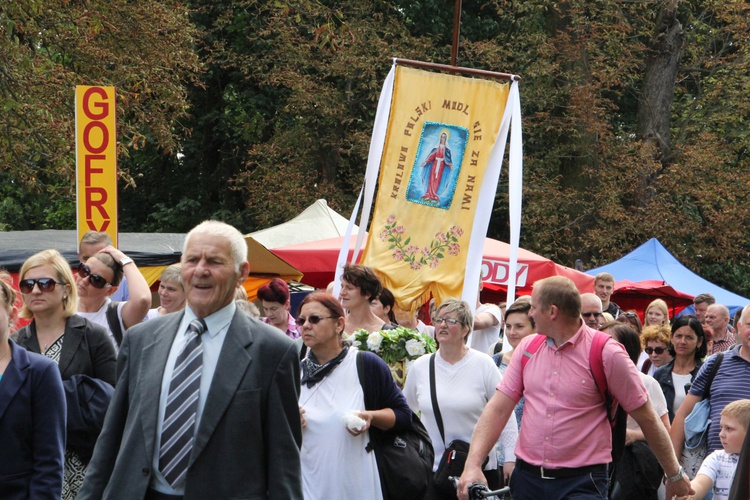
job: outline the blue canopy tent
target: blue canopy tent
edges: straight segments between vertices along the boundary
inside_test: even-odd
[[[732,316],[737,310],[750,303],[749,299],[728,291],[702,278],[688,269],[675,258],[656,238],[652,238],[645,243],[620,259],[609,264],[585,271],[588,274],[594,276],[602,272],[607,272],[613,275],[616,281],[615,290],[617,290],[617,280],[628,280],[634,282],[649,280],[660,280],[669,285],[675,290],[693,296],[703,293],[710,293],[715,297],[717,302],[728,307]],[[693,306],[689,305],[682,313],[693,313]],[[616,291],[612,299],[617,302]]]

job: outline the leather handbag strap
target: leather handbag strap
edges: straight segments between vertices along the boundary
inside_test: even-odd
[[[429,369],[430,379],[430,385],[431,399],[436,421],[444,445],[445,447],[445,439],[443,422],[438,403],[436,395],[435,359],[436,354],[434,352],[430,358],[430,365]]]

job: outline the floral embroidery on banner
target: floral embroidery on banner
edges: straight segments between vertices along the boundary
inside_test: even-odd
[[[395,215],[390,215],[387,219],[384,229],[379,234],[381,241],[390,243],[389,249],[393,250],[392,259],[408,263],[411,269],[418,270],[425,266],[433,269],[437,267],[446,254],[453,256],[459,255],[461,248],[457,239],[463,235],[463,229],[459,226],[453,226],[444,232],[438,232],[428,246],[423,246],[412,243],[411,237],[407,235],[407,231],[405,225],[399,225]]]

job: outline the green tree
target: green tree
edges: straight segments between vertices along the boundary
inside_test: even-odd
[[[176,152],[179,146],[180,122],[188,106],[185,84],[193,80],[202,67],[192,47],[198,32],[188,20],[188,10],[182,2],[172,0],[113,2],[100,0],[78,1],[13,0],[0,4],[0,162],[4,171],[22,192],[36,195],[15,197],[14,202],[24,214],[41,214],[25,223],[35,227],[58,226],[73,227],[76,219],[64,221],[54,214],[71,213],[68,209],[44,215],[45,206],[61,204],[69,206],[73,199],[75,164],[74,137],[74,86],[79,85],[114,85],[117,89],[117,133],[119,158],[126,158],[129,152],[143,145],[147,136],[158,150]],[[124,183],[134,184],[128,168],[120,168]],[[18,228],[13,220],[5,220],[5,224]]]

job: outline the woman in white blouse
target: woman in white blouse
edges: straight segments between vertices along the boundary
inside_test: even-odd
[[[434,357],[436,396],[444,428],[444,440],[439,430],[433,406],[430,385],[430,361],[433,355],[425,355],[415,361],[407,376],[404,391],[407,401],[413,412],[421,412],[421,418],[431,438],[435,452],[434,470],[436,470],[447,444],[455,440],[470,442],[474,428],[486,404],[494,394],[501,377],[491,357],[484,353],[469,348],[465,343],[473,325],[472,310],[466,302],[450,299],[440,305],[433,321],[435,328],[435,337],[440,347]],[[503,445],[506,461],[500,474],[495,453],[491,453],[484,472],[492,489],[502,486],[503,477],[508,478],[515,465],[514,449],[518,433],[516,420],[510,418],[500,438]],[[431,487],[425,499],[450,498]]]

